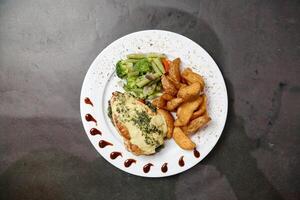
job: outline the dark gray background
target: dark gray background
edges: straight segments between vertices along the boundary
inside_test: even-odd
[[[219,199],[300,199],[299,147],[300,95],[300,1],[259,0],[201,1],[165,1],[82,0],[65,1],[59,0],[0,0],[0,199],[57,199],[203,199],[208,200]],[[227,84],[229,95],[229,111],[227,123],[222,136],[215,149],[199,164],[187,172],[172,177],[159,179],[146,179],[127,174],[115,168],[104,160],[95,150],[84,133],[79,112],[79,98],[82,81],[90,64],[103,48],[116,39],[128,33],[145,29],[165,29],[185,35],[198,43],[210,53],[221,69]]]

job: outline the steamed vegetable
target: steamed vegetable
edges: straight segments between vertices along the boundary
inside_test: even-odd
[[[146,59],[141,59],[143,60],[139,60],[134,66],[134,70],[138,72],[139,72],[140,75],[144,74],[151,71],[151,63]]]
[[[131,70],[133,65],[132,63],[121,60],[116,64],[116,72],[118,77],[121,78],[125,77]]]
[[[163,75],[165,72],[164,68],[159,58],[154,58],[153,61],[161,72],[162,72]]]
[[[166,71],[164,62],[167,58],[165,54],[155,53],[150,53],[142,54],[129,54],[126,59],[118,61],[116,65],[116,73],[119,78],[124,79],[126,83],[123,85],[124,90],[139,98],[145,99],[150,98],[148,99],[154,98],[161,95],[162,87],[161,81],[161,77]]]
[[[165,71],[168,72],[170,67],[170,61],[165,58],[162,58],[162,61]]]

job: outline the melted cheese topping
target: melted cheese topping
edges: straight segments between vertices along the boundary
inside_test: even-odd
[[[163,117],[156,113],[152,112],[148,106],[140,102],[135,98],[128,94],[119,93],[113,98],[115,98],[111,103],[111,105],[113,116],[117,116],[118,120],[128,129],[130,137],[130,142],[136,145],[146,154],[151,154],[155,153],[155,149],[160,146],[164,143],[164,138],[167,132],[167,126],[165,121]]]

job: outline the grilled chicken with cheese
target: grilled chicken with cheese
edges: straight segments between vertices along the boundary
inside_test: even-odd
[[[152,111],[148,106],[134,97],[127,93],[114,92],[110,101],[111,113],[112,120],[114,125],[118,131],[123,138],[127,149],[136,155],[150,155],[155,153],[157,148],[161,146],[164,142],[168,129],[167,124],[163,116],[157,112]]]

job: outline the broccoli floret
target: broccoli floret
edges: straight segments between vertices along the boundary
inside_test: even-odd
[[[123,78],[126,77],[131,70],[132,66],[132,63],[125,62],[124,60],[121,60],[117,62],[116,67],[116,73],[119,78]]]
[[[145,74],[148,72],[150,72],[152,68],[151,67],[151,63],[146,59],[142,59],[138,61],[134,66],[134,70],[138,71],[140,75]]]
[[[133,88],[137,87],[136,86],[136,77],[132,76],[134,77],[128,77],[127,80],[127,84],[126,85],[128,89]]]

